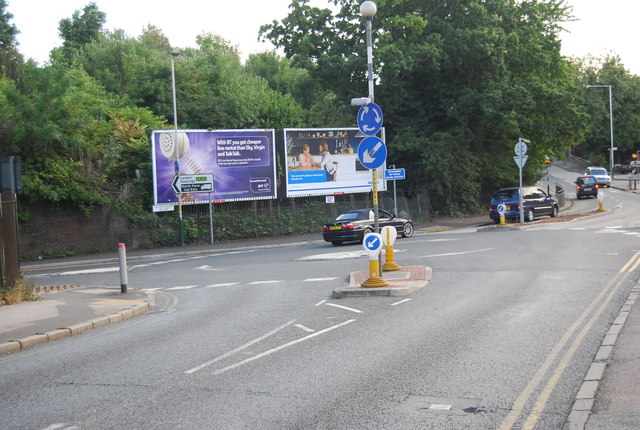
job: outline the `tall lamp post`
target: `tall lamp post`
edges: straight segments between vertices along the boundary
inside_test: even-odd
[[[364,1],[360,7],[360,12],[362,16],[366,21],[367,56],[368,95],[371,103],[375,102],[374,101],[373,62],[372,31],[372,20],[375,16],[377,12],[377,7],[375,3],[371,1]],[[378,189],[377,182],[377,169],[372,169],[373,202],[374,216],[374,230],[377,234],[379,231],[379,222],[378,197],[377,193]]]
[[[614,141],[613,118],[613,110],[612,105],[613,101],[612,92],[612,85],[603,85],[597,84],[599,85],[587,85],[586,88],[608,88],[609,92],[609,102],[610,124],[610,169],[611,177],[613,180],[614,174],[614,156],[613,158],[614,150]]]
[[[179,152],[180,145],[178,144],[177,119],[176,89],[175,78],[175,57],[179,56],[180,52],[176,49],[174,49],[171,54],[171,67],[172,89],[173,112],[174,128],[174,140],[176,147],[176,166],[175,171],[176,175],[181,175],[179,162],[181,155]],[[184,226],[182,208],[182,204],[181,193],[178,194],[179,204],[179,228],[180,246],[184,246]]]

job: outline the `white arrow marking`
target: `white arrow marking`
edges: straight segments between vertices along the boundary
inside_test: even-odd
[[[378,142],[371,151],[365,151],[363,155],[364,162],[368,164],[376,160],[373,158],[373,156],[382,145],[382,142]]]
[[[361,121],[365,120],[364,119],[364,117],[368,112],[369,108],[368,106],[364,106],[361,113],[360,120]]]
[[[375,119],[376,123],[380,123],[382,119],[382,118],[379,111],[376,109],[374,109]]]

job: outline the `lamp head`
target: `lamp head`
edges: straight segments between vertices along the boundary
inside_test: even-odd
[[[174,48],[171,53],[172,56],[175,57],[179,56],[180,54],[180,50],[176,48]]]
[[[362,16],[366,19],[371,20],[376,15],[377,11],[377,7],[375,3],[371,1],[366,1],[361,4],[360,8],[360,12]]]

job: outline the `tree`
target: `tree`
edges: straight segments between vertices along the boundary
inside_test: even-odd
[[[5,0],[0,0],[0,76],[5,75],[11,79],[15,79],[17,75],[17,70],[19,66],[24,60],[17,50],[16,36],[19,32],[15,25],[9,22],[14,16],[6,11],[7,3]]]
[[[96,4],[93,1],[83,8],[82,13],[78,10],[73,13],[72,17],[61,20],[58,27],[60,36],[63,40],[62,53],[63,59],[70,63],[82,47],[98,39],[101,33],[102,27],[106,21],[106,14],[98,9]]]
[[[624,67],[619,57],[615,56],[610,56],[603,58],[586,58],[577,63],[578,73],[588,117],[588,132],[585,139],[576,149],[579,154],[599,164],[608,165],[611,134],[608,88],[597,88],[589,89],[586,85],[612,85],[614,130],[614,145],[618,148],[617,163],[630,160],[632,154],[640,149],[640,77],[630,74]]]
[[[584,113],[571,66],[560,54],[559,25],[569,15],[564,1],[462,0],[452,2],[378,1],[378,14],[373,18],[375,94],[384,111],[390,162],[408,167],[407,188],[427,186],[433,205],[453,212],[473,210],[492,189],[517,182],[517,171],[512,159],[513,143],[521,136],[534,141],[526,168],[526,180],[536,180],[545,155],[559,153],[581,141]],[[328,10],[308,7],[308,0],[292,1],[289,15],[280,21],[262,27],[261,34],[282,49],[296,67],[304,67],[328,89],[332,90],[343,100],[366,93],[364,25],[358,15],[359,2],[355,0],[335,0],[342,7],[334,17]]]

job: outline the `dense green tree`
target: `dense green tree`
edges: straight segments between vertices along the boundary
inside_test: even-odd
[[[631,74],[624,68],[619,57],[611,56],[603,59],[597,58],[587,58],[578,63],[579,69],[578,74],[584,96],[588,114],[588,132],[586,138],[576,149],[578,154],[592,161],[605,166],[609,166],[609,151],[611,143],[611,131],[608,88],[587,88],[587,85],[611,85],[613,98],[614,140],[614,145],[619,148],[614,159],[615,163],[630,161],[632,153],[640,150],[640,77]]]
[[[82,47],[98,39],[101,34],[102,27],[106,21],[106,14],[98,9],[96,4],[93,2],[85,6],[82,11],[77,10],[73,13],[72,17],[61,20],[58,27],[60,36],[63,40],[63,45],[61,49],[61,54],[63,59],[70,63]]]
[[[13,17],[13,15],[7,11],[7,2],[4,0],[0,0],[0,76],[4,75],[10,78],[15,79],[17,75],[17,70],[23,59],[17,49],[17,45],[16,36],[19,32],[15,25],[10,22]]]
[[[447,2],[379,0],[377,14],[373,21],[374,51],[375,99],[384,109],[390,161],[408,168],[407,186],[429,187],[433,204],[454,211],[471,210],[485,193],[497,187],[516,183],[518,170],[512,159],[514,142],[521,136],[533,141],[525,174],[529,182],[534,181],[546,155],[558,154],[581,140],[584,114],[572,67],[560,54],[559,27],[569,12],[564,1],[466,0]],[[335,92],[345,103],[352,95],[366,95],[366,60],[364,24],[359,17],[357,0],[335,0],[341,9],[334,17],[329,10],[309,7],[307,0],[292,1],[289,16],[261,28],[261,34],[283,49],[296,67],[304,67],[327,88]]]

